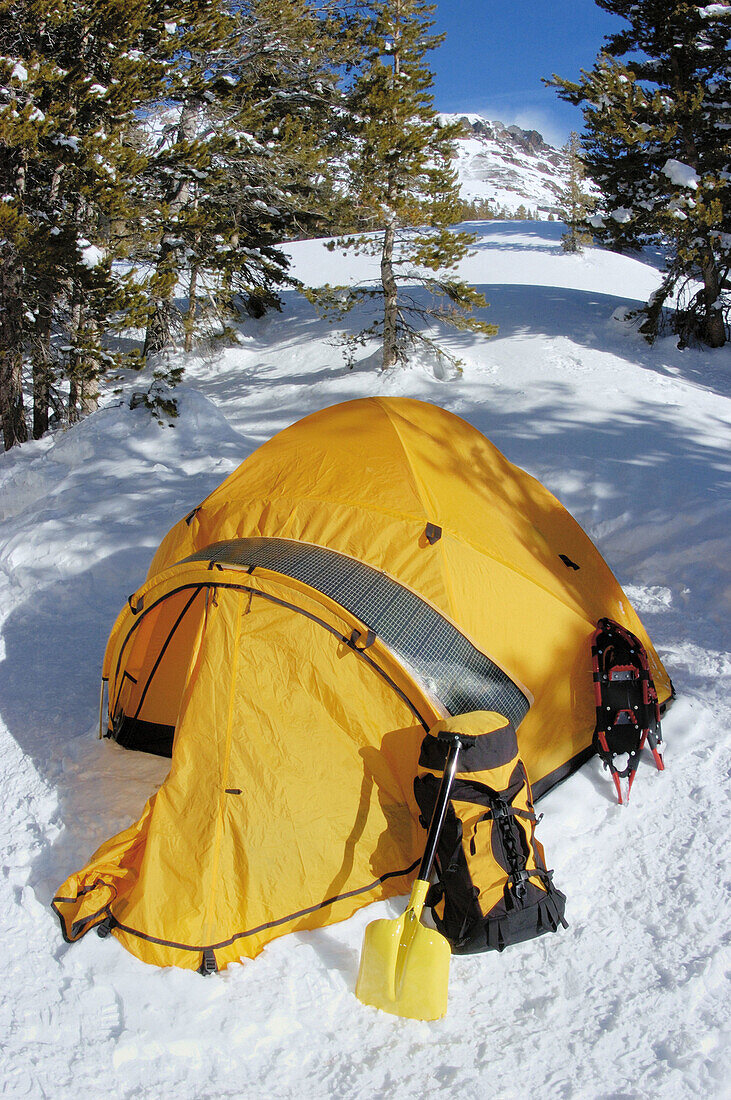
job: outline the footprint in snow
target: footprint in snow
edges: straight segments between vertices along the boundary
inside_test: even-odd
[[[112,988],[100,986],[92,986],[79,997],[75,994],[72,999],[78,1007],[82,1042],[104,1042],[117,1037],[123,1029],[123,1019],[119,1001]]]

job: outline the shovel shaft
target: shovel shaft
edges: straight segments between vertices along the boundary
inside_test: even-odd
[[[419,880],[428,881],[430,877],[445,816],[452,785],[457,769],[457,760],[461,745],[460,739],[456,735],[451,742],[428,832],[425,849],[417,877]]]
[[[457,766],[457,759],[461,746],[460,737],[454,736],[451,741],[427,837],[425,850],[406,910],[398,920],[375,920],[366,929],[355,995],[363,1002],[395,1015],[422,1020],[436,1020],[446,1015],[449,969],[451,950],[448,940],[437,931],[421,925],[420,918],[429,888],[429,880]]]

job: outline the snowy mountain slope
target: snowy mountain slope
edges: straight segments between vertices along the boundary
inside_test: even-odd
[[[245,325],[240,348],[190,362],[177,426],[163,428],[123,399],[141,380],[129,375],[94,417],[0,457],[0,791],[3,799],[0,1000],[4,1096],[61,1097],[70,1091],[124,1097],[357,1098],[471,1095],[522,1100],[529,1092],[566,1100],[623,1096],[649,1099],[724,1096],[729,1073],[727,903],[729,670],[728,499],[731,354],[678,351],[670,340],[649,348],[614,318],[658,283],[653,267],[599,251],[564,257],[558,224],[487,223],[464,270],[485,292],[501,332],[490,341],[454,335],[464,373],[447,376],[426,359],[381,377],[366,357],[349,372],[325,325],[299,297],[288,298],[284,313]],[[675,682],[678,698],[665,723],[667,770],[661,775],[643,760],[628,808],[620,810],[596,759],[543,800],[540,834],[558,886],[568,895],[569,930],[495,954],[453,959],[448,1017],[435,1025],[395,1019],[359,1005],[353,994],[362,929],[375,916],[400,912],[399,901],[370,907],[346,923],[277,940],[258,958],[211,978],[144,966],[111,940],[65,945],[48,904],[55,888],[103,840],[135,818],[168,766],[96,739],[98,676],[106,636],[124,599],[140,583],[159,538],[260,442],[301,415],[340,400],[377,393],[404,394],[439,403],[473,422],[514,461],[547,483],[583,524],[628,590]],[[327,252],[320,241],[290,246],[297,274],[338,282],[369,277],[371,260]]]
[[[567,161],[562,151],[545,142],[541,134],[533,130],[528,131],[474,114],[440,114],[442,120],[461,123],[463,134],[455,143],[456,154],[454,164],[458,177],[460,193],[465,200],[487,200],[495,213],[503,213],[508,217],[515,216],[521,205],[539,220],[547,220],[550,214],[558,216],[558,195],[566,183]],[[174,132],[179,112],[179,108],[166,108],[150,114],[143,126],[152,149],[167,143]]]
[[[525,131],[515,125],[507,127],[500,121],[486,119],[478,115],[464,115],[442,115],[446,120],[462,122],[464,134],[456,143],[455,167],[457,171],[461,195],[468,200],[486,200],[496,212],[505,210],[508,217],[515,216],[521,205],[542,221],[551,214],[558,216],[558,195],[566,183],[567,167],[565,154],[546,143],[538,131]]]

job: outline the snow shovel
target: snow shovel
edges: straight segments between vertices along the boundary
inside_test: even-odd
[[[443,775],[428,832],[425,850],[406,910],[398,919],[380,919],[370,923],[365,931],[356,990],[357,999],[391,1014],[419,1020],[436,1020],[446,1015],[451,948],[447,939],[435,930],[425,927],[420,920],[449,797],[457,766],[457,759],[461,744],[459,737],[452,735]]]

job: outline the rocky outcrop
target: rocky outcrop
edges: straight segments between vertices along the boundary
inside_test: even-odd
[[[461,122],[464,136],[458,140],[456,165],[463,197],[467,200],[488,203],[495,213],[510,216],[525,212],[530,216],[545,219],[558,216],[558,197],[566,182],[566,158],[560,150],[547,143],[539,132],[474,115],[450,115],[443,117]]]

